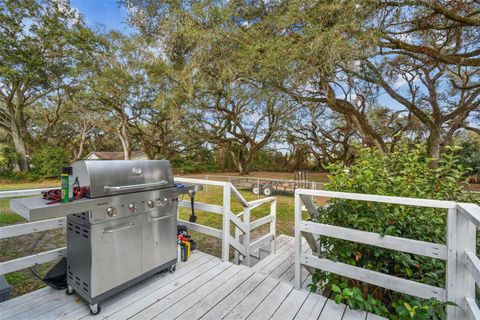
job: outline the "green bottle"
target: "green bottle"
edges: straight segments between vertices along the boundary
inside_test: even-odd
[[[71,183],[70,183],[72,175],[72,167],[62,167],[61,172],[61,202],[64,203],[68,203],[72,197],[73,191]]]

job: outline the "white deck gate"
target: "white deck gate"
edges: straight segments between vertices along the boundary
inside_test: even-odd
[[[223,188],[223,206],[195,202],[195,209],[223,215],[222,230],[179,219],[179,223],[186,225],[189,229],[221,239],[222,243],[222,250],[221,257],[223,261],[229,261],[229,251],[231,246],[234,250],[237,264],[242,259],[246,265],[250,265],[250,252],[269,242],[271,254],[275,251],[276,197],[264,198],[248,202],[244,198],[232,184],[227,182],[211,181],[183,178],[175,178],[175,182],[189,183],[199,185],[219,186]],[[66,252],[66,246],[48,251],[0,263],[0,275],[16,271],[40,264],[52,261],[64,256]],[[0,239],[2,239],[59,228],[65,228],[65,217],[0,227]],[[5,191],[0,192],[0,199],[23,196],[37,195],[52,188],[45,188],[41,189]],[[255,221],[250,221],[250,211],[266,203],[270,204],[270,214]],[[251,231],[265,224],[270,224],[268,233],[252,241],[250,237]],[[243,211],[238,214],[231,212],[231,194],[237,199],[243,207]],[[190,207],[190,201],[179,201],[179,207]],[[235,238],[230,235],[230,226],[232,222],[235,229]]]
[[[301,288],[302,278],[301,267],[318,269],[361,281],[399,292],[422,298],[434,298],[443,302],[450,301],[460,306],[447,306],[447,319],[480,319],[480,311],[475,301],[475,283],[480,284],[480,261],[476,255],[476,229],[480,224],[480,207],[474,204],[469,204],[446,201],[373,195],[325,191],[298,189],[295,194],[295,288]],[[383,236],[377,233],[368,232],[307,221],[302,220],[302,201],[311,214],[318,213],[311,197],[323,197],[435,208],[448,209],[446,244],[437,244],[391,236]],[[320,236],[325,236],[429,257],[447,261],[447,276],[445,289],[381,273],[318,257],[318,251],[320,247]],[[301,236],[304,236],[312,249],[312,254],[305,254],[302,248]]]

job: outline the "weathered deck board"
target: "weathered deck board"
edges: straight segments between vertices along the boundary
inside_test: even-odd
[[[267,277],[264,281],[255,288],[248,296],[229,313],[222,319],[230,319],[228,320],[237,319],[244,319],[248,317],[252,312],[270,293],[279,284],[280,280],[275,279]]]
[[[159,296],[157,292],[149,296],[149,299],[155,299],[154,302],[131,317],[131,319],[151,319],[168,308],[168,307],[177,302],[190,293],[210,281],[230,267],[232,264],[228,262],[223,262],[206,271],[205,271],[194,279],[179,287],[177,287],[183,283],[176,283],[175,285],[176,289],[160,300],[158,300]]]
[[[250,270],[242,270],[233,278],[226,282],[220,286],[215,290],[203,298],[188,310],[179,316],[177,319],[198,319],[211,309],[231,293],[237,289],[241,284],[252,276],[253,276],[254,272]]]
[[[307,299],[302,306],[295,317],[295,319],[302,320],[317,320],[322,311],[324,306],[328,299],[318,294],[310,294]]]
[[[222,261],[218,258],[196,251],[188,262],[178,264],[176,272],[158,274],[130,288],[103,302],[101,314],[92,317],[85,302],[75,295],[67,297],[64,292],[47,288],[36,291],[0,304],[0,320],[7,319],[167,319],[252,319],[326,319],[331,320],[350,319],[383,319],[366,313],[352,310],[343,305],[306,290],[295,290],[293,286],[290,271],[293,265],[292,254],[293,241],[291,237],[279,236],[278,241],[277,253],[266,258],[260,262],[257,269]]]
[[[168,283],[141,297],[141,299],[131,301],[129,305],[114,313],[109,316],[110,319],[126,319],[133,316],[149,307],[151,305],[170,295],[180,287],[185,285],[218,265],[219,265],[220,260],[216,259],[212,259],[206,263],[194,269],[189,268],[189,272],[176,279],[175,281]]]
[[[253,311],[247,319],[254,320],[264,320],[269,319],[275,312],[289,294],[293,289],[293,287],[290,283],[280,282],[273,292],[271,292]]]
[[[366,317],[366,316],[365,312],[357,311],[359,310],[353,310],[348,308],[347,307],[343,316],[342,320],[348,320],[365,319]]]
[[[341,319],[345,311],[346,307],[346,305],[341,304],[337,304],[332,300],[328,299],[318,319],[319,320],[320,320]]]
[[[303,304],[311,292],[304,290],[292,290],[285,300],[282,303],[273,315],[272,318],[275,319],[288,320],[293,319],[301,308]]]
[[[239,286],[230,294],[221,301],[218,302],[215,306],[202,316],[202,319],[209,319],[214,320],[221,319],[224,317],[240,303],[244,299],[251,293],[253,292],[256,287],[266,279],[266,276],[256,273]]]
[[[241,266],[232,265],[232,266],[215,278],[215,281],[211,281],[207,283],[187,296],[184,297],[180,300],[171,306],[167,309],[157,315],[156,318],[161,319],[174,319],[176,318],[188,310],[199,301],[209,294],[215,290],[224,283],[227,282],[234,277],[243,270]]]

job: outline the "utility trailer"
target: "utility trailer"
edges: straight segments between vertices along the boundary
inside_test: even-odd
[[[277,193],[288,193],[293,194],[297,188],[308,188],[306,189],[314,188],[315,182],[309,182],[290,180],[267,179],[248,177],[231,177],[230,182],[236,187],[240,189],[248,189],[255,195],[261,194],[265,196],[271,196]]]

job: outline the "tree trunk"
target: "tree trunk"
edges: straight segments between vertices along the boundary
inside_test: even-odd
[[[249,173],[248,170],[247,171],[243,163],[240,162],[237,167],[239,171],[239,175],[247,175]]]
[[[386,147],[383,139],[368,122],[366,115],[357,110],[352,104],[351,102],[341,99],[337,99],[334,91],[327,80],[323,76],[320,80],[320,85],[324,92],[329,106],[332,110],[344,115],[348,119],[350,120],[352,124],[357,130],[363,140],[368,146],[377,147],[382,154],[386,153]]]
[[[75,160],[79,160],[80,159],[82,154],[83,154],[84,148],[85,143],[87,134],[87,124],[85,120],[84,123],[82,130],[82,133],[80,139],[78,151],[75,154]]]
[[[231,152],[234,163],[238,170],[240,176],[241,175],[247,175],[249,172],[249,168],[251,163],[250,162],[249,164],[247,159],[250,157],[245,158],[243,153],[244,152],[240,151],[236,153],[232,151]]]
[[[430,130],[430,134],[427,141],[427,155],[430,157],[434,159],[432,165],[435,166],[438,164],[438,160],[440,159],[441,147],[441,143],[440,130],[436,128],[431,128]]]
[[[18,163],[20,171],[24,172],[28,172],[30,169],[27,155],[26,146],[21,130],[18,125],[15,121],[11,121],[11,134],[12,138],[18,157]]]
[[[18,105],[13,102],[14,93],[11,93],[7,99],[3,102],[7,109],[1,111],[5,114],[5,118],[1,120],[2,125],[11,136],[14,144],[15,149],[17,154],[18,160],[17,160],[20,171],[24,172],[28,172],[30,170],[27,153],[27,149],[25,141],[27,134],[25,121],[23,117],[22,110],[22,105],[19,103],[22,103],[23,99],[19,99]]]
[[[127,119],[125,116],[117,128],[117,135],[119,138],[121,142],[124,154],[124,159],[129,161],[130,157],[130,145],[126,129]]]

